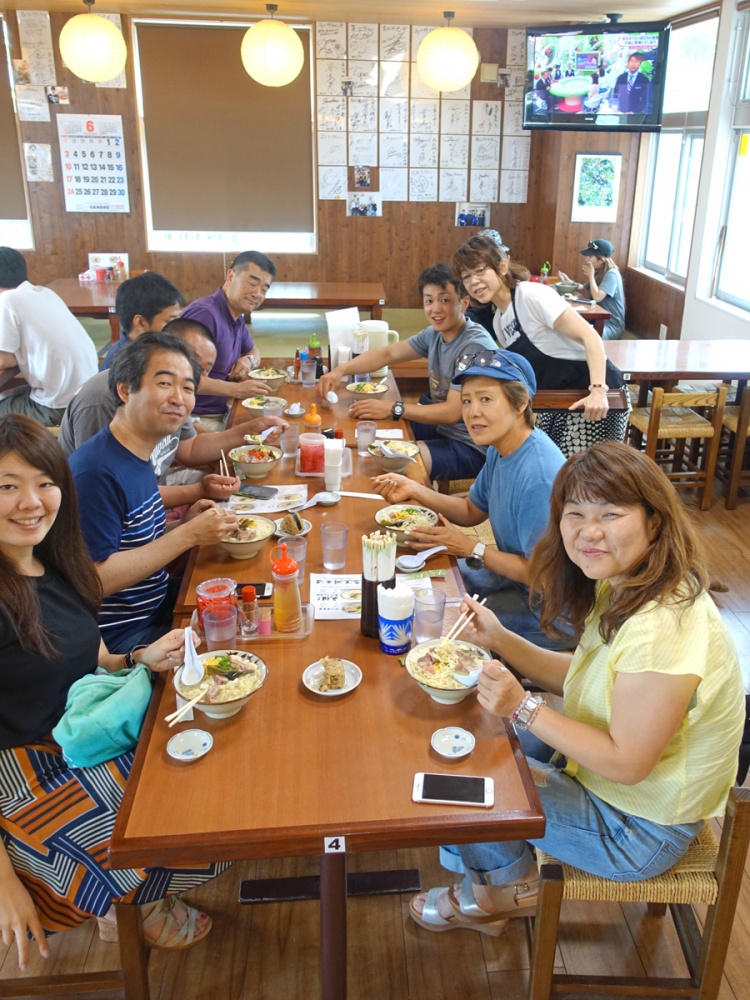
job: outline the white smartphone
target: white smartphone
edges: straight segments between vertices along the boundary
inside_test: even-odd
[[[417,802],[450,804],[491,808],[494,803],[494,780],[489,777],[481,777],[420,772],[415,774],[412,795],[413,801]]]

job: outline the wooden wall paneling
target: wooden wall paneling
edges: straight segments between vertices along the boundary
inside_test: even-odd
[[[634,268],[623,269],[623,276],[626,300],[626,321],[627,329],[641,337],[652,339],[658,339],[660,324],[667,325],[667,339],[673,340],[680,339],[685,300],[684,289],[660,279],[652,277],[642,270]]]

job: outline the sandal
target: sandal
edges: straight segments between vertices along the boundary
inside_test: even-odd
[[[166,950],[179,950],[189,947],[204,938],[210,931],[212,924],[211,917],[184,903],[175,895],[170,895],[164,899],[142,906],[143,926],[145,942],[147,947]],[[118,939],[117,921],[108,916],[97,918],[100,939],[106,942],[116,943]],[[175,915],[175,907],[178,902],[183,909],[185,914],[181,919]],[[159,925],[161,929],[157,935],[156,930]],[[201,925],[198,930],[199,921]]]
[[[509,918],[531,915],[536,909],[537,889],[536,884],[525,883],[501,887],[506,890],[507,904],[502,910],[490,913],[479,906],[474,897],[471,881],[466,877],[461,884],[458,900],[455,895],[455,888],[441,887],[430,889],[424,898],[424,904],[421,914],[415,909],[414,902],[419,896],[414,897],[409,904],[410,915],[414,921],[426,930],[437,933],[455,929],[471,929],[492,937],[499,937],[505,930]],[[439,902],[445,893],[453,913],[446,918],[439,912]]]

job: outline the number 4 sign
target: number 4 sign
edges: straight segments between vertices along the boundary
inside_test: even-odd
[[[343,836],[331,836],[324,838],[324,853],[346,853],[346,848],[345,844],[346,838]]]

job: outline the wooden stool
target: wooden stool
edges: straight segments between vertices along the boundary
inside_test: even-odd
[[[719,990],[750,839],[750,789],[735,788],[731,791],[724,819],[721,841],[718,845],[709,823],[704,824],[701,832],[682,859],[665,874],[639,882],[616,882],[590,875],[559,861],[542,851],[537,851],[537,863],[540,869],[539,891],[532,948],[529,1000],[548,1000],[552,994],[576,994],[582,992],[604,996],[693,997],[701,1000],[715,1000]],[[592,975],[561,975],[553,972],[561,903],[563,899],[621,902],[645,902],[651,915],[663,916],[669,905],[689,972],[688,978],[644,977],[616,977]],[[708,910],[702,936],[692,909],[694,904],[707,904]]]
[[[118,970],[32,977],[22,977],[0,980],[0,998],[31,997],[46,996],[54,998],[112,994],[130,1000],[150,1000],[148,973],[149,952],[144,943],[141,913],[137,905],[115,904],[122,969]]]
[[[729,431],[733,441],[729,451],[729,459],[724,469],[724,477],[726,481],[725,494],[725,503],[727,510],[736,508],[740,486],[750,486],[750,464],[745,463],[745,456],[750,418],[750,386],[746,386],[742,392],[739,406],[729,406],[724,409],[723,426]]]

